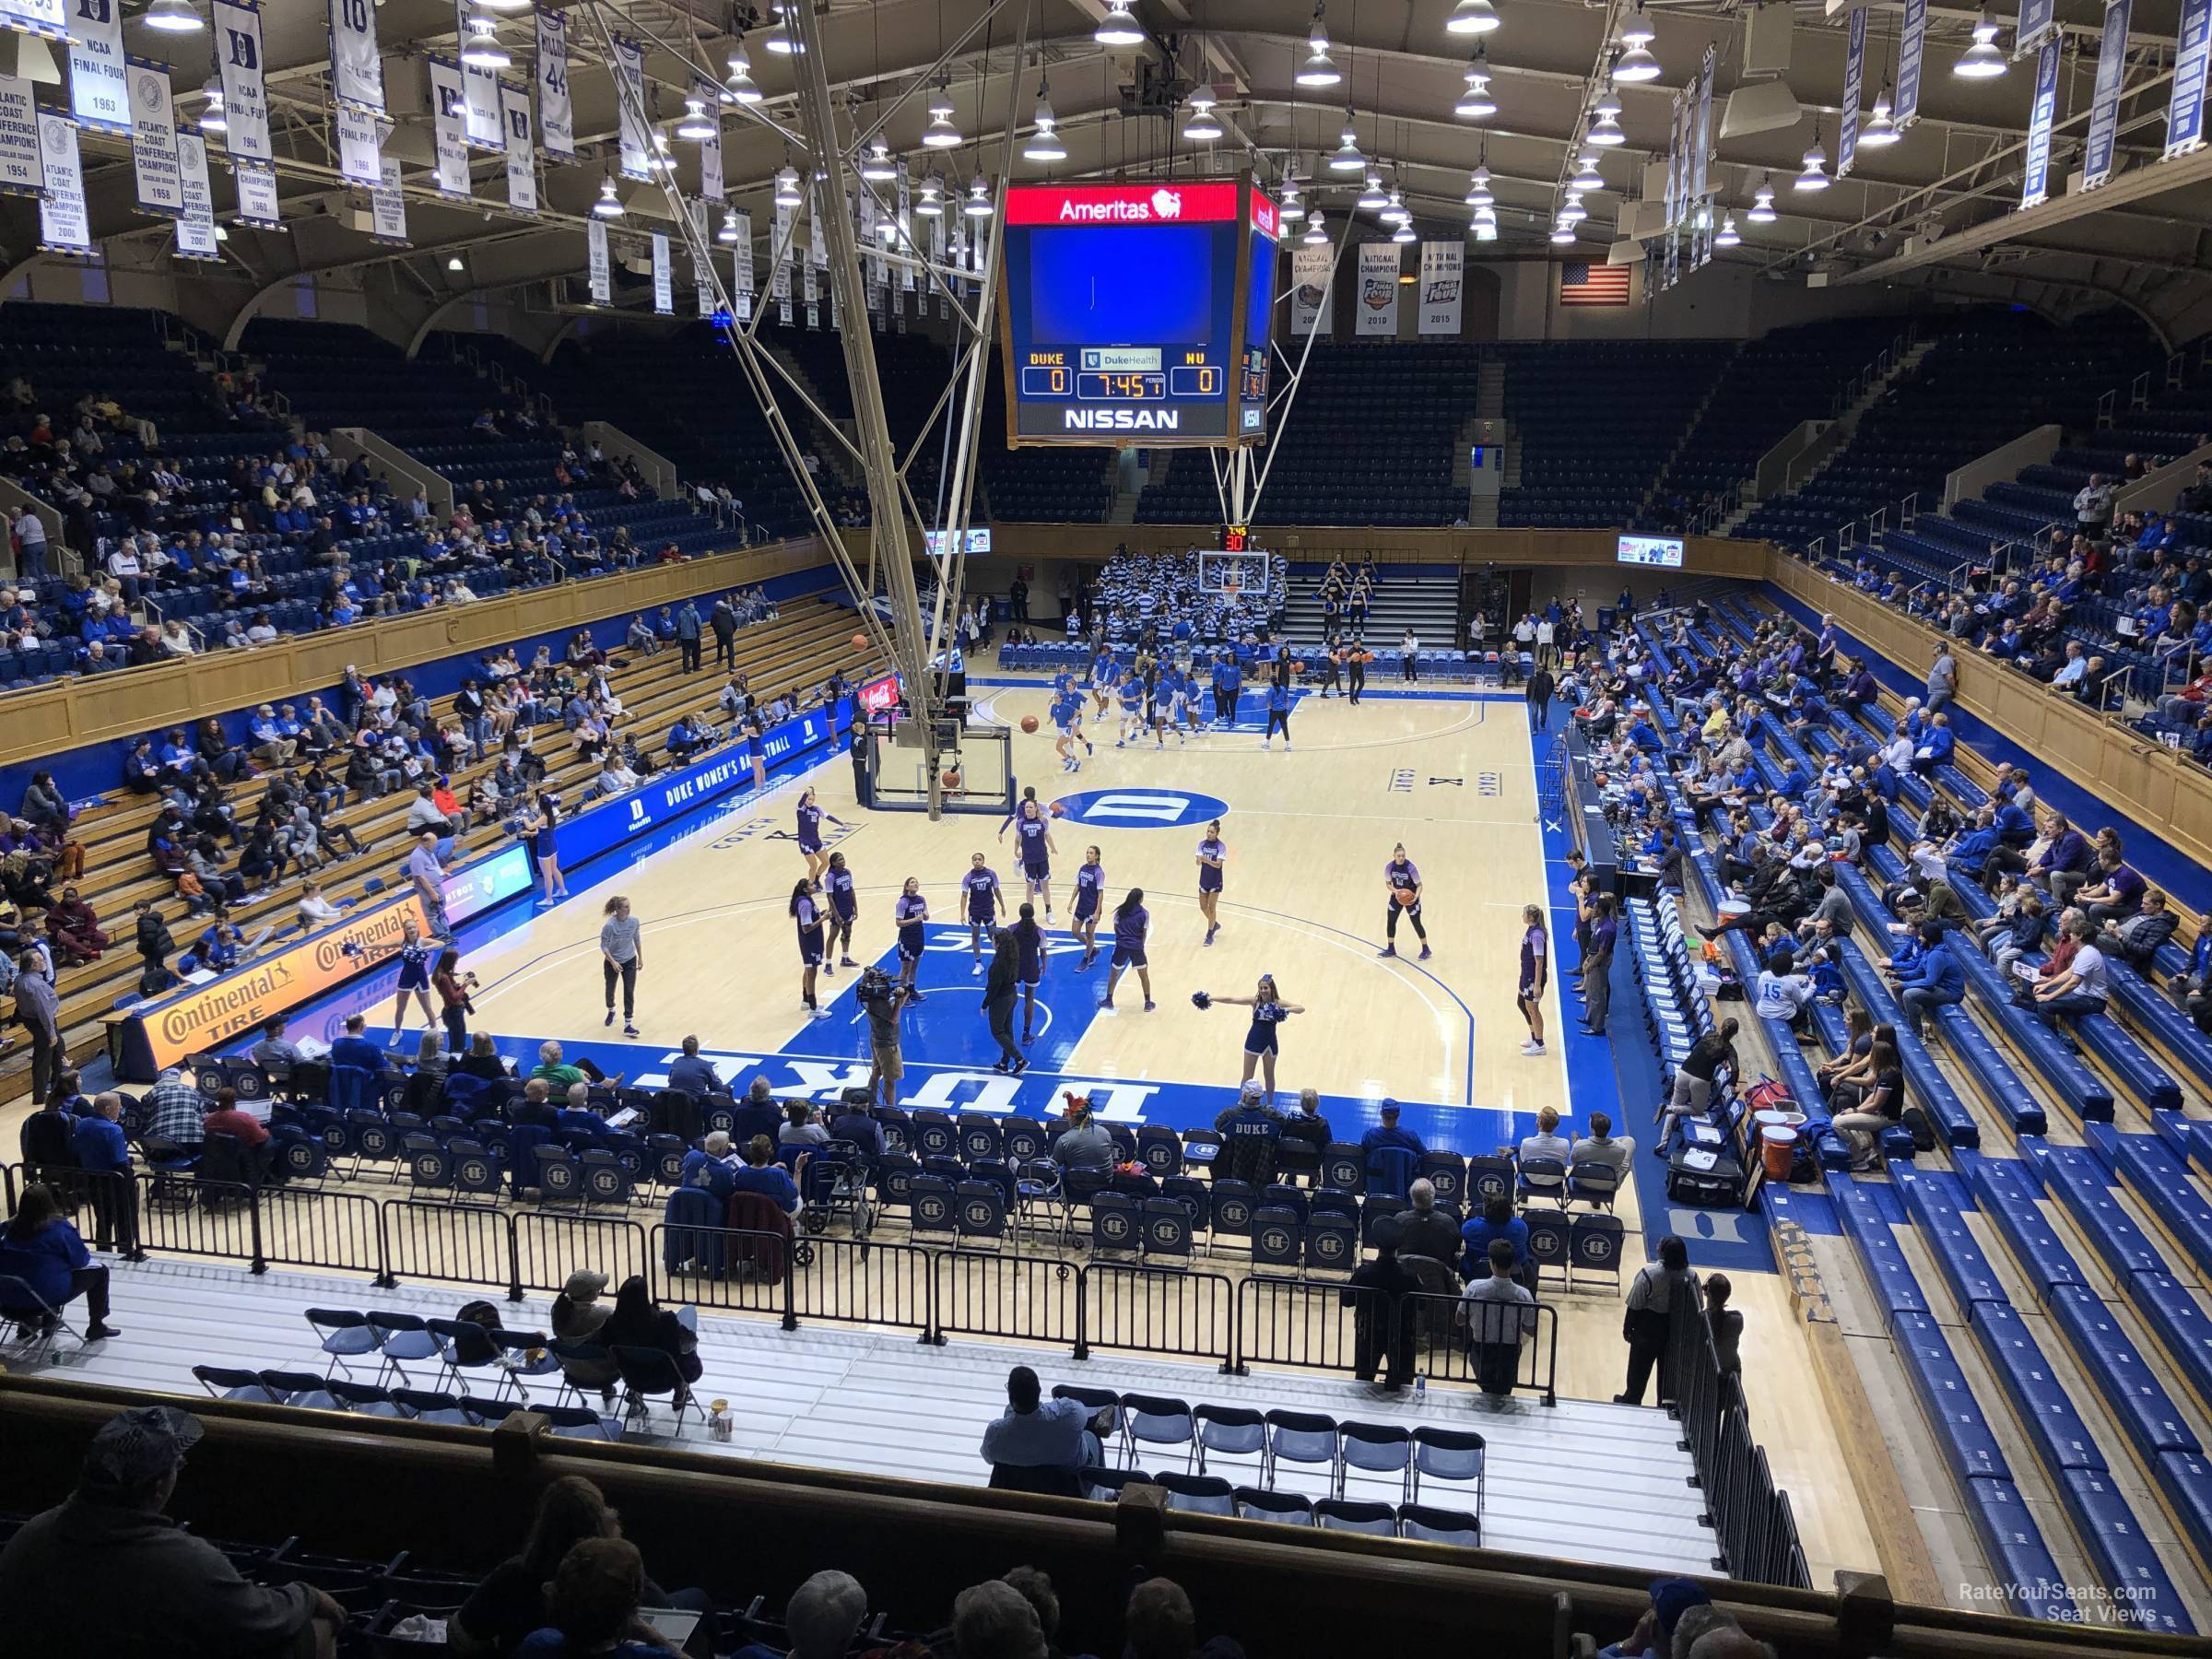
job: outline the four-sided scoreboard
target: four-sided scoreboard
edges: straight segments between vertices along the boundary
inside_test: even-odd
[[[1006,191],[999,324],[1006,369],[1009,444],[1231,445],[1258,441],[1265,433],[1279,216],[1275,203],[1245,179],[1065,186],[1010,186]]]

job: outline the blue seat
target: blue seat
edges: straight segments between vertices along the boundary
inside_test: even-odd
[[[325,1374],[334,1370],[349,1370],[345,1360],[378,1353],[382,1341],[377,1331],[371,1327],[367,1315],[358,1311],[310,1308],[303,1316],[318,1334],[320,1349],[329,1358]]]
[[[1416,1175],[1431,1182],[1437,1205],[1455,1207],[1461,1205],[1467,1189],[1467,1161],[1456,1153],[1444,1150],[1430,1150],[1418,1159]]]
[[[945,1111],[924,1108],[912,1112],[912,1131],[916,1154],[924,1158],[957,1156],[959,1147],[959,1133],[954,1118]]]
[[[994,1117],[982,1113],[961,1113],[956,1121],[959,1156],[971,1164],[982,1159],[995,1159],[1001,1156],[1003,1147],[1003,1132],[999,1122]]]
[[[1305,1229],[1297,1212],[1287,1207],[1265,1206],[1253,1213],[1250,1236],[1252,1262],[1255,1270],[1271,1267],[1296,1271],[1303,1263]]]
[[[343,1408],[321,1375],[309,1371],[266,1370],[259,1373],[260,1383],[276,1401],[287,1406],[305,1409],[338,1410]]]
[[[1359,1265],[1359,1251],[1358,1226],[1350,1218],[1334,1214],[1316,1214],[1309,1219],[1305,1231],[1305,1266],[1308,1272],[1348,1273]]]
[[[1196,1465],[1199,1472],[1205,1473],[1209,1456],[1251,1456],[1259,1459],[1258,1471],[1265,1474],[1267,1431],[1264,1415],[1256,1409],[1201,1403],[1193,1413],[1196,1447]]]
[[[1171,1510],[1230,1517],[1235,1514],[1234,1490],[1229,1481],[1218,1477],[1184,1472],[1163,1472],[1154,1478],[1167,1493],[1167,1507]]]
[[[382,1383],[388,1376],[397,1376],[403,1383],[408,1379],[405,1365],[439,1359],[439,1345],[422,1316],[406,1313],[372,1311],[366,1315],[370,1327],[377,1334],[382,1362],[377,1380]]]
[[[1363,1248],[1374,1249],[1383,1236],[1394,1237],[1398,1219],[1410,1206],[1404,1198],[1371,1190],[1361,1206],[1359,1218],[1359,1235]]]
[[[437,1355],[454,1388],[465,1390],[467,1373],[503,1371],[502,1356],[487,1327],[471,1320],[432,1319],[426,1321],[426,1330],[437,1346]]]
[[[1266,1485],[1274,1488],[1281,1465],[1288,1463],[1317,1468],[1333,1479],[1337,1461],[1337,1421],[1324,1414],[1301,1412],[1277,1408],[1264,1413],[1267,1430]]]
[[[1523,1218],[1528,1229],[1528,1248],[1535,1269],[1535,1290],[1541,1294],[1544,1270],[1554,1265],[1571,1279],[1571,1219],[1564,1211],[1531,1207]]]
[[[1568,1218],[1567,1247],[1569,1288],[1572,1288],[1576,1274],[1605,1275],[1618,1290],[1625,1248],[1625,1225],[1618,1217],[1609,1214],[1576,1214]]]
[[[417,1194],[450,1195],[453,1182],[452,1159],[444,1145],[428,1132],[405,1135],[402,1142],[403,1159],[408,1170],[410,1190]]]
[[[1361,1533],[1378,1536],[1394,1537],[1397,1535],[1397,1520],[1395,1508],[1388,1502],[1369,1502],[1333,1498],[1320,1500],[1312,1506],[1315,1521],[1320,1529]]]
[[[1419,1157],[1409,1148],[1379,1145],[1368,1152],[1365,1162],[1366,1190],[1370,1194],[1382,1194],[1404,1200],[1418,1166]]]
[[[390,1390],[381,1385],[359,1383],[342,1378],[333,1378],[325,1384],[340,1408],[362,1415],[398,1418],[408,1415],[394,1399]]]
[[[1121,1397],[1124,1462],[1134,1466],[1141,1445],[1182,1448],[1186,1471],[1193,1466],[1197,1455],[1196,1424],[1191,1406],[1180,1398],[1125,1393]]]
[[[618,1438],[618,1430],[614,1423],[600,1413],[586,1406],[539,1406],[532,1407],[546,1418],[552,1434],[566,1438],[614,1441]]]
[[[674,1277],[695,1272],[716,1278],[725,1271],[727,1240],[723,1231],[726,1217],[724,1206],[705,1189],[679,1186],[669,1194],[664,1210],[663,1249],[664,1269]]]
[[[459,1397],[450,1393],[404,1388],[392,1389],[391,1395],[393,1402],[413,1418],[421,1422],[476,1428],[477,1421],[463,1406]]]
[[[1537,1157],[1516,1160],[1516,1199],[1524,1204],[1538,1196],[1553,1202],[1561,1202],[1565,1192],[1567,1171],[1563,1161],[1557,1159]]]
[[[1398,1509],[1399,1535],[1407,1539],[1476,1548],[1483,1547],[1480,1520],[1477,1515],[1406,1502]]]
[[[687,1413],[696,1413],[703,1427],[707,1416],[683,1377],[674,1359],[661,1349],[615,1346],[610,1350],[623,1388],[625,1415],[644,1422],[650,1420],[650,1400],[668,1396],[675,1410],[679,1431]]]
[[[909,1187],[910,1209],[910,1230],[914,1237],[947,1240],[957,1237],[958,1230],[953,1183],[940,1177],[925,1174],[913,1177]]]
[[[1468,1159],[1466,1178],[1467,1206],[1470,1213],[1482,1209],[1493,1198],[1512,1198],[1513,1194],[1513,1168],[1511,1159],[1499,1156],[1476,1156]]]
[[[969,1180],[959,1182],[954,1193],[958,1240],[963,1244],[1002,1246],[1006,1240],[1009,1207],[1006,1189],[996,1181]]]
[[[1145,1471],[1136,1469],[1119,1470],[1087,1465],[1078,1472],[1084,1496],[1094,1500],[1115,1501],[1126,1486],[1157,1484],[1154,1477]]]
[[[1048,1156],[1048,1138],[1042,1125],[1034,1118],[1017,1114],[1006,1117],[1001,1126],[1003,1156],[1015,1166]]]
[[[280,1399],[262,1382],[259,1372],[249,1369],[203,1365],[192,1367],[192,1374],[212,1397],[260,1404],[280,1404]]]
[[[1192,1214],[1181,1198],[1162,1197],[1146,1200],[1141,1206],[1143,1255],[1148,1261],[1187,1265],[1192,1255]]]
[[[1402,1426],[1345,1421],[1338,1425],[1338,1453],[1335,1478],[1335,1492],[1340,1497],[1345,1493],[1347,1476],[1354,1468],[1368,1474],[1396,1475],[1402,1492],[1410,1481],[1411,1438],[1408,1430]]]
[[[1566,1180],[1566,1195],[1569,1202],[1587,1203],[1600,1209],[1610,1210],[1616,1199],[1620,1179],[1620,1171],[1611,1163],[1586,1160],[1568,1167]]]
[[[1423,1477],[1431,1480],[1468,1484],[1474,1488],[1475,1510],[1478,1517],[1482,1507],[1482,1489],[1488,1446],[1483,1436],[1477,1432],[1418,1425],[1413,1430],[1408,1489],[1410,1500],[1418,1502]]]
[[[1136,1256],[1141,1247],[1140,1210],[1136,1201],[1122,1194],[1101,1191],[1091,1199],[1091,1248],[1094,1255]]]
[[[1311,1526],[1314,1524],[1312,1500],[1300,1494],[1251,1487],[1237,1487],[1232,1493],[1233,1512],[1238,1518],[1285,1524]]]
[[[572,1204],[581,1208],[585,1198],[582,1168],[575,1154],[563,1145],[540,1144],[531,1148],[535,1176],[535,1183],[543,1205]]]
[[[1138,1159],[1151,1174],[1163,1181],[1182,1173],[1183,1165],[1182,1139],[1174,1130],[1164,1125],[1139,1125],[1137,1136]]]
[[[1321,1185],[1354,1193],[1364,1192],[1367,1180],[1368,1161],[1362,1148],[1354,1143],[1334,1142],[1324,1147],[1321,1157]]]

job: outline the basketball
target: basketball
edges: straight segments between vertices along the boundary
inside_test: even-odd
[[[1020,729],[1026,734],[1033,734],[1039,729],[1039,721],[1035,715],[1024,715],[1020,722]]]
[[[852,638],[851,643],[853,650],[857,652],[866,651],[868,644],[867,636],[864,633],[855,633]]]
[[[1417,893],[1411,888],[1401,888],[1393,890],[1394,901],[1401,906],[1409,907],[1417,901]]]
[[[1055,801],[1050,804],[1048,810],[1048,815],[1054,818],[1062,818],[1066,816],[1068,809],[1063,802]]]
[[[957,768],[947,768],[942,774],[941,782],[947,789],[958,788],[960,775]]]
[[[1301,676],[1305,671],[1305,665],[1301,661],[1292,660],[1289,665],[1289,672],[1293,677]]]

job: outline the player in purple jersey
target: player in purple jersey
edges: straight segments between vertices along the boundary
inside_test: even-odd
[[[1018,976],[1023,1001],[1022,1041],[1026,1044],[1033,1041],[1036,989],[1041,981],[1045,961],[1049,954],[1044,933],[1036,921],[1035,905],[1025,902],[1019,908],[1018,919],[1010,931],[1018,954]]]
[[[821,885],[829,906],[825,948],[825,971],[834,971],[828,959],[833,949],[838,955],[837,966],[851,968],[858,965],[849,953],[853,927],[858,912],[856,884],[841,852],[830,853]]]
[[[898,953],[900,965],[900,984],[907,990],[907,1001],[919,1004],[926,999],[914,984],[924,946],[924,928],[929,917],[927,900],[920,894],[918,878],[911,877],[904,881],[900,894],[894,902],[894,919],[898,928]]]
[[[1098,954],[1096,933],[1101,909],[1104,874],[1099,847],[1092,845],[1086,849],[1085,864],[1077,871],[1073,931],[1084,947],[1084,954],[1078,964],[1078,971],[1087,970],[1094,964]]]
[[[1401,912],[1409,920],[1421,943],[1419,958],[1427,960],[1431,955],[1421,914],[1422,883],[1419,871],[1408,856],[1403,843],[1397,843],[1383,871],[1389,901],[1386,908],[1386,947],[1377,954],[1384,958],[1395,958],[1394,939]]]
[[[973,962],[971,977],[981,977],[984,971],[982,947],[987,933],[991,931],[1005,906],[998,877],[987,865],[985,853],[979,852],[971,854],[971,867],[961,878],[964,913],[971,928]]]
[[[788,903],[788,913],[795,924],[798,947],[802,964],[802,998],[811,1018],[828,1018],[830,1011],[818,1006],[816,994],[816,976],[823,957],[823,910],[811,881],[802,878],[795,884]]]
[[[817,802],[815,790],[809,786],[801,793],[796,808],[796,833],[799,849],[806,860],[809,879],[818,883],[829,865],[829,858],[824,854],[820,825],[824,818],[841,829],[847,827],[843,821],[826,812]]]
[[[1028,895],[1042,901],[1047,921],[1053,920],[1049,857],[1057,851],[1051,836],[1049,816],[1032,794],[1019,803],[1007,823],[1016,830],[1018,845]],[[1002,825],[1001,839],[1006,831]]]
[[[1146,948],[1150,919],[1143,905],[1144,894],[1142,888],[1132,888],[1113,913],[1113,947],[1108,988],[1099,1006],[1104,1010],[1114,1011],[1114,992],[1124,970],[1132,966],[1137,971],[1145,997],[1144,1011],[1154,1011],[1156,1006],[1151,994]]]
[[[1209,821],[1206,835],[1198,845],[1196,854],[1198,872],[1198,904],[1208,925],[1203,945],[1211,946],[1218,931],[1218,904],[1223,887],[1227,847],[1220,834],[1220,820]]]
[[[1548,978],[1548,942],[1543,909],[1532,903],[1524,908],[1524,932],[1521,945],[1517,1000],[1531,1033],[1519,1051],[1524,1055],[1534,1057],[1546,1054],[1542,998]]]

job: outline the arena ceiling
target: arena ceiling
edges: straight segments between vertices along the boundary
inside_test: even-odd
[[[1618,88],[1624,142],[1597,153],[1604,190],[1584,193],[1589,219],[1571,247],[1547,237],[1630,1],[1495,0],[1499,27],[1479,36],[1449,31],[1455,0],[1330,0],[1320,19],[1340,82],[1324,89],[1298,84],[1316,18],[1312,0],[1134,0],[1144,42],[1109,48],[1093,38],[1107,0],[816,0],[830,81],[855,133],[881,126],[893,149],[959,180],[996,165],[1009,111],[1025,136],[1045,83],[1067,159],[1013,164],[1017,180],[1225,171],[1254,161],[1266,177],[1324,181],[1307,198],[1335,212],[1357,193],[1319,167],[1347,122],[1430,237],[1467,234],[1469,171],[1485,164],[1498,202],[1499,237],[1475,257],[1600,260],[1667,143],[1674,97],[1716,48],[1716,204],[1735,215],[1741,243],[1718,254],[1790,282],[1905,283],[2030,299],[2053,309],[2119,297],[2183,335],[2212,290],[2212,148],[2161,161],[2180,0],[2134,0],[2113,180],[2085,198],[2075,194],[2104,13],[2098,0],[2056,0],[2063,48],[2049,204],[2018,209],[2035,62],[2011,59],[2012,15],[1995,16],[2007,72],[1991,80],[1956,76],[1951,65],[1971,42],[1974,11],[1932,0],[1920,119],[1892,147],[1862,150],[1853,174],[1816,194],[1792,188],[1806,148],[1818,140],[1832,162],[1843,91],[1848,10],[1794,6],[1780,73],[1745,68],[1753,6],[1696,1],[1646,5],[1658,77]],[[540,218],[509,212],[496,155],[475,160],[477,204],[458,206],[433,192],[425,54],[455,50],[453,0],[379,0],[377,27],[394,129],[385,148],[407,164],[410,250],[378,246],[359,227],[359,199],[337,178],[324,0],[267,0],[265,42],[286,231],[231,230],[224,248],[239,279],[265,291],[302,273],[387,266],[395,284],[436,303],[557,279],[540,297],[560,303],[584,262],[583,221],[614,162],[615,94],[588,12],[646,41],[647,94],[663,123],[681,115],[692,64],[722,76],[741,36],[764,102],[722,112],[730,198],[766,227],[771,182],[797,124],[789,60],[765,48],[775,19],[725,0],[569,0],[578,163],[544,171]],[[136,212],[127,147],[87,134],[83,146],[93,228],[113,265],[149,266],[166,259],[169,228]],[[181,113],[189,119],[208,73],[207,36],[154,32],[129,0],[128,49],[172,65]],[[1720,135],[1722,107],[1741,87],[1780,80],[1795,98],[1797,120],[1747,135]],[[1870,6],[1864,104],[1894,75],[1901,8]],[[930,152],[919,144],[941,59],[964,148]],[[1210,89],[1224,136],[1205,144],[1180,135],[1191,88]],[[1477,42],[1496,112],[1477,121],[1454,115]],[[667,215],[659,187],[625,182],[626,232]],[[529,12],[495,11],[521,76],[532,56]],[[35,221],[21,203],[4,209],[12,264],[35,247]],[[1762,180],[1774,185],[1773,223],[1746,218]],[[696,188],[694,147],[676,142],[678,180]],[[220,166],[214,182],[218,215],[235,206]],[[1028,45],[1018,64],[1014,41],[1028,5]]]

